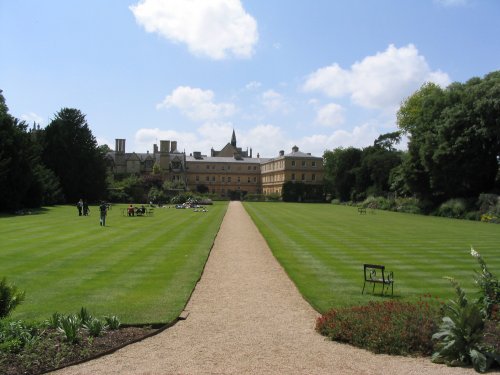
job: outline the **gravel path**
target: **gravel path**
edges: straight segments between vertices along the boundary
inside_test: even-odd
[[[239,202],[231,202],[216,239],[203,275],[185,309],[190,313],[187,319],[155,336],[124,348],[108,356],[56,372],[56,374],[385,374],[474,374],[473,370],[447,367],[430,363],[430,359],[398,357],[375,354],[348,346],[328,341],[314,331],[315,320],[318,315],[301,296],[284,271],[272,255],[266,243]]]

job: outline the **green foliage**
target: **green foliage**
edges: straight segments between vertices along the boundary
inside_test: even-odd
[[[71,108],[63,108],[57,113],[52,121],[44,130],[43,149],[42,158],[46,166],[52,170],[58,177],[67,202],[76,202],[82,197],[92,202],[102,198],[106,190],[106,168],[103,154],[99,149],[96,141],[89,127],[84,114],[79,110]]]
[[[25,297],[25,291],[19,291],[17,287],[12,284],[8,284],[5,276],[0,282],[0,319],[10,315],[13,310],[24,301]]]
[[[55,312],[47,319],[45,323],[46,323],[47,327],[54,329],[57,329],[60,325],[61,320],[62,316],[60,313],[56,312]]]
[[[79,332],[81,325],[81,320],[75,315],[65,315],[67,316],[62,316],[60,320],[60,324],[57,330],[64,335],[67,342],[74,344],[80,341]]]
[[[80,322],[80,326],[84,326],[88,324],[94,319],[93,317],[88,311],[85,307],[81,307],[80,311],[78,312],[77,316]]]
[[[110,316],[106,316],[104,317],[106,324],[107,328],[111,330],[117,330],[121,325],[121,323],[118,317],[114,315]]]
[[[474,280],[480,291],[479,303],[483,305],[483,314],[489,319],[491,319],[495,308],[498,309],[500,306],[500,284],[496,276],[490,272],[484,260],[480,254],[471,247],[471,254],[478,262],[480,270],[475,272]]]
[[[106,323],[103,321],[97,318],[91,317],[84,325],[83,323],[83,328],[85,328],[88,332],[91,337],[98,337],[102,335],[102,334],[106,329]]]
[[[38,326],[35,322],[30,324],[19,320],[14,321],[0,320],[0,352],[5,351],[5,352],[16,353],[20,351],[25,347],[29,347],[36,344],[40,336],[40,331]]]
[[[440,205],[436,212],[436,216],[439,216],[453,218],[464,218],[467,212],[467,204],[464,199],[452,199],[445,202]]]
[[[456,299],[448,302],[444,307],[444,317],[437,333],[432,336],[433,340],[437,340],[436,351],[431,358],[435,362],[442,362],[452,365],[466,365],[472,363],[476,369],[481,369],[481,372],[485,371],[485,365],[486,357],[480,351],[480,346],[484,325],[484,317],[478,304],[469,301],[458,283],[453,279],[449,279],[456,292]]]
[[[500,144],[498,136],[498,119],[500,115],[500,70],[489,74],[482,78],[474,78],[463,84],[455,83],[443,90],[434,84],[426,84],[403,103],[398,113],[398,126],[409,136],[408,157],[404,162],[402,168],[405,182],[412,192],[421,198],[432,202],[434,206],[453,198],[473,198],[484,192],[489,192],[496,188],[498,169],[498,156],[500,152]]]
[[[500,290],[498,280],[489,270],[480,254],[472,248],[470,253],[479,263],[480,271],[476,271],[475,282],[480,290],[480,297],[476,300],[470,301],[457,281],[452,278],[448,278],[457,293],[455,299],[449,301],[444,307],[444,316],[438,332],[432,336],[436,341],[436,351],[432,357],[433,361],[446,363],[453,366],[460,366],[472,364],[475,370],[479,372],[486,372],[495,360],[500,365],[500,354],[498,342],[493,341],[493,346],[488,335],[494,332],[498,333],[498,319],[496,315],[500,302]]]
[[[379,353],[402,355],[416,354],[427,355],[432,352],[432,343],[431,336],[437,326],[439,318],[439,303],[425,295],[418,303],[409,303],[397,301],[372,302],[367,305],[344,308],[333,309],[317,319],[316,330],[323,335],[333,340],[347,343]]]

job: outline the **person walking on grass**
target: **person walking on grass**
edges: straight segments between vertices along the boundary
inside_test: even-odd
[[[100,224],[101,226],[105,226],[106,217],[107,213],[107,206],[105,202],[103,201],[102,201],[99,207],[100,213]]]

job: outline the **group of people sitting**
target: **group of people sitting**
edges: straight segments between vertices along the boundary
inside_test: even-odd
[[[142,216],[146,214],[146,209],[144,205],[143,205],[140,207],[134,207],[131,203],[127,209],[127,212],[128,216]]]

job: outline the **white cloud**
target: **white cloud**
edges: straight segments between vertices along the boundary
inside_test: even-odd
[[[155,107],[158,109],[175,107],[179,109],[183,114],[194,120],[200,120],[205,121],[232,116],[236,110],[235,106],[231,103],[214,103],[214,93],[210,90],[204,90],[197,88],[193,88],[185,86],[178,87],[160,103]]]
[[[321,125],[333,127],[342,124],[344,121],[344,111],[343,107],[335,103],[330,103],[320,108],[317,113],[316,122]]]
[[[395,109],[405,97],[409,96],[425,82],[434,82],[445,87],[451,81],[446,73],[439,71],[432,71],[423,56],[419,55],[418,51],[414,45],[410,44],[405,47],[397,48],[393,45],[389,45],[385,51],[372,56],[367,56],[360,62],[356,62],[347,70],[342,68],[337,64],[319,69],[308,77],[303,87],[307,91],[319,91],[330,97],[338,98],[349,95],[352,101],[361,107],[383,109]]]
[[[255,90],[261,87],[262,85],[262,83],[257,81],[251,81],[244,87],[248,90]]]
[[[191,52],[197,55],[203,55],[213,59],[224,59],[230,54],[240,58],[247,58],[251,57],[258,39],[257,23],[254,18],[245,11],[240,0],[142,0],[140,2],[129,7],[139,24],[143,26],[147,32],[156,33],[167,39],[177,43],[185,43]]]
[[[31,112],[29,112],[31,113],[23,114],[20,116],[22,120],[30,124],[35,123],[38,125],[43,125],[44,121],[42,117],[35,113]]]
[[[279,93],[273,90],[268,90],[263,93],[261,97],[263,105],[271,112],[280,112],[284,114],[288,113],[290,109],[284,97]]]

